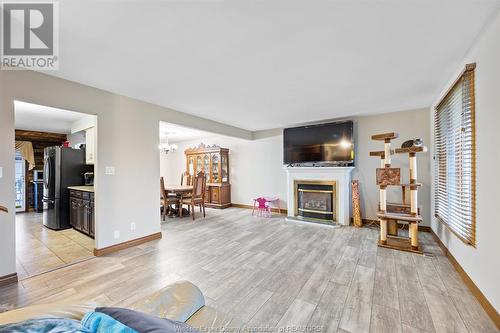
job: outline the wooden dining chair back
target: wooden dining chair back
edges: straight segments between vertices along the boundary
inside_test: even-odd
[[[191,175],[187,172],[183,172],[181,176],[181,185],[188,185],[188,186],[192,185],[192,179]]]
[[[166,194],[165,188],[164,177],[160,177],[160,198],[162,199],[166,199],[167,195]]]
[[[193,221],[195,218],[195,211],[194,207],[198,205],[203,213],[203,217],[205,217],[205,198],[206,178],[204,172],[200,171],[193,180],[193,188],[192,193],[190,198],[183,199],[183,203],[190,205],[191,209],[192,217]]]
[[[206,184],[206,179],[205,175],[203,171],[200,171],[197,175],[194,180],[193,187],[193,191],[192,196],[195,198],[204,199],[205,190]]]
[[[162,214],[162,220],[165,221],[165,219],[166,215],[171,208],[171,205],[177,204],[179,202],[177,198],[174,196],[169,196],[166,191],[165,188],[165,184],[164,177],[160,177],[160,207],[163,207]]]
[[[160,203],[161,201],[160,207],[162,207],[162,220],[165,221],[165,217],[167,212],[167,208],[168,206],[166,200],[167,202],[167,197],[165,189],[164,178],[162,177],[160,177]]]

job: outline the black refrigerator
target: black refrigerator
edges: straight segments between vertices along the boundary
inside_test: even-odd
[[[47,147],[44,151],[44,177],[43,200],[44,207],[43,214],[43,225],[54,230],[59,230],[71,228],[69,217],[69,193],[68,186],[77,186],[83,184],[83,173],[85,165],[85,151],[77,149],[61,147]]]

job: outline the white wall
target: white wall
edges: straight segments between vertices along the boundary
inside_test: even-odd
[[[14,273],[16,269],[15,246],[15,197],[14,186],[15,182],[14,169],[14,159],[15,153],[13,145],[15,139],[14,124],[14,103],[6,97],[8,92],[4,85],[0,83],[0,168],[2,168],[2,178],[0,178],[0,204],[7,207],[10,212],[7,214],[0,212],[0,277]]]
[[[70,144],[70,147],[74,147],[78,146],[83,143],[84,145],[86,141],[85,132],[83,131],[79,131],[81,132],[78,132],[70,134],[67,135],[67,140]]]
[[[74,122],[71,127],[71,133],[75,133],[79,132],[84,131],[92,127],[96,127],[97,125],[97,121],[96,117],[92,116],[83,116],[82,118]]]
[[[279,129],[256,135],[256,139],[252,141],[213,135],[203,139],[177,143],[180,148],[175,153],[161,154],[161,174],[166,178],[168,183],[179,183],[181,173],[185,171],[185,160],[184,149],[196,146],[201,142],[208,144],[215,144],[230,149],[230,174],[232,187],[231,191],[232,203],[245,204],[252,204],[252,198],[263,195],[278,195],[282,200],[282,207],[286,207],[286,174],[283,168],[283,138]],[[394,147],[398,146],[407,139],[420,137],[428,144],[430,139],[429,120],[429,109],[417,110],[354,118],[357,136],[356,167],[352,178],[360,180],[363,217],[372,219],[376,219],[379,194],[375,181],[375,170],[380,164],[379,158],[369,157],[370,150],[383,150],[383,144],[370,140],[373,134],[389,132],[399,132],[401,138],[394,141]],[[424,220],[423,225],[429,225],[430,211],[430,161],[428,153],[419,156],[418,161],[419,179],[423,184],[419,192],[419,202]],[[408,168],[408,156],[394,156],[393,164],[402,168]],[[401,201],[401,191],[397,188],[389,193],[389,197],[396,201]],[[402,170],[403,177],[408,178],[408,172]]]
[[[207,138],[190,141],[178,142],[179,150],[167,155],[161,153],[161,173],[166,179],[166,183],[180,184],[180,174],[186,170],[186,163],[184,151],[186,148],[198,146],[200,142],[211,145],[216,144],[222,147],[231,149],[229,158],[230,168],[231,198],[232,203],[253,205],[253,198],[264,195],[269,196],[278,195],[282,200],[282,207],[286,209],[286,178],[282,163],[283,159],[283,149],[282,136],[275,136],[252,141],[223,136],[211,136]]]
[[[484,32],[453,75],[449,76],[449,82],[443,86],[442,96],[458,76],[467,63],[477,62],[475,84],[476,108],[476,219],[476,232],[477,244],[476,248],[466,245],[440,223],[433,219],[431,226],[434,231],[481,291],[495,308],[500,312],[500,294],[499,290],[500,272],[499,247],[500,225],[498,217],[500,178],[498,174],[500,162],[500,37],[500,11],[493,22]],[[430,122],[433,127],[432,112]]]
[[[152,234],[160,231],[160,223],[158,193],[159,159],[157,146],[159,142],[159,121],[171,122],[212,132],[246,138],[251,138],[253,133],[240,129],[182,113],[58,78],[31,71],[9,71],[1,70],[0,78],[0,165],[3,169],[3,176],[0,180],[0,202],[10,209],[10,214],[0,214],[0,277],[15,272],[14,159],[14,100],[55,107],[98,116],[98,163],[95,167],[96,176],[96,247],[100,248]],[[117,173],[113,176],[105,175],[105,166],[114,166]],[[130,222],[136,222],[137,230],[130,230]],[[120,231],[120,236],[117,240],[113,236],[115,230]]]
[[[419,110],[407,111],[355,118],[357,126],[357,150],[356,159],[357,167],[353,173],[353,179],[358,179],[360,183],[362,215],[366,218],[376,219],[379,199],[379,188],[376,184],[375,169],[380,167],[380,158],[370,157],[368,152],[383,150],[383,142],[370,140],[373,134],[395,132],[399,133],[399,138],[394,140],[392,147],[396,148],[400,147],[401,143],[409,139],[422,138],[425,145],[429,146],[430,142],[429,110],[424,108]],[[423,184],[419,189],[418,201],[423,219],[422,225],[430,226],[430,153],[417,154],[417,161],[418,181]],[[401,167],[402,182],[409,183],[408,164],[408,155],[392,155],[392,167]],[[402,191],[398,188],[390,188],[388,192],[388,202],[401,202]]]

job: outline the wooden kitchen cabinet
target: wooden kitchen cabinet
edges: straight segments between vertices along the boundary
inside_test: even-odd
[[[229,170],[229,149],[220,147],[216,145],[211,146],[207,146],[202,143],[197,147],[185,149],[186,161],[186,171],[194,177],[198,172],[202,171],[206,174],[207,188],[205,198],[205,206],[215,208],[229,208],[231,204]]]
[[[95,152],[96,142],[95,138],[96,136],[96,132],[95,127],[91,127],[85,130],[86,134],[86,164],[93,165],[95,162]]]
[[[95,217],[94,210],[94,202],[92,201],[91,200],[88,212],[89,230],[89,235],[92,237],[94,237],[95,233],[95,220],[94,215]]]
[[[78,230],[82,229],[81,228],[79,224],[81,220],[79,216],[81,203],[81,199],[76,198],[74,197],[70,197],[70,223],[72,227]]]
[[[90,192],[80,191],[74,190],[70,190],[70,223],[73,228],[93,238],[95,233],[94,199],[94,194]]]

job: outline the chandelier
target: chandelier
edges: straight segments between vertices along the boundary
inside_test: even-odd
[[[161,139],[158,147],[160,151],[166,154],[167,154],[170,152],[175,152],[178,148],[179,147],[175,144],[169,144],[168,139],[168,135],[165,135],[166,141],[164,142],[163,143]]]

